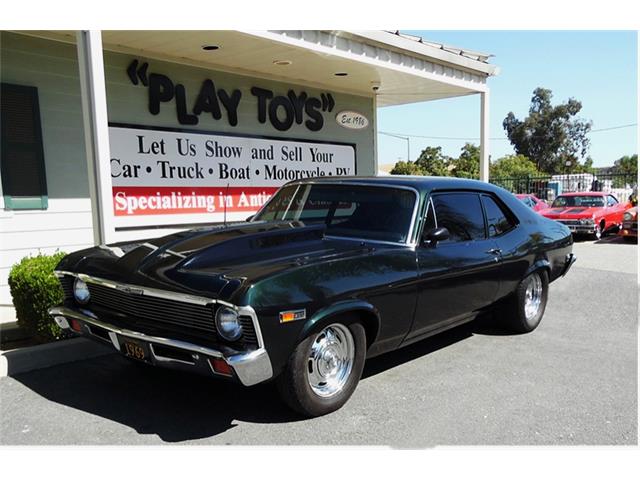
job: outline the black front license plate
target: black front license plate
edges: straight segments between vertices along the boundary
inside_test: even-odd
[[[142,361],[149,361],[149,357],[146,349],[142,344],[128,340],[124,340],[122,343],[122,352],[127,356],[134,359]]]

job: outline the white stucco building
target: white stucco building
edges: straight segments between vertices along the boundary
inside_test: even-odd
[[[11,266],[24,256],[61,250],[67,252],[97,244],[159,235],[194,225],[242,219],[253,213],[280,184],[299,175],[373,175],[377,174],[376,109],[387,106],[476,94],[482,110],[478,122],[481,135],[481,178],[488,180],[488,77],[497,73],[487,55],[448,47],[391,32],[373,31],[5,31],[0,33],[0,79],[2,83],[2,145],[0,201],[0,311],[3,321],[14,319],[7,279]]]

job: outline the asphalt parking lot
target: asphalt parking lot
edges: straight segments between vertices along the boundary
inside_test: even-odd
[[[280,445],[386,445],[403,448],[417,448],[441,445],[590,445],[637,444],[637,368],[638,322],[637,245],[624,244],[619,238],[608,237],[599,242],[582,241],[575,244],[578,261],[568,275],[551,285],[549,303],[541,326],[529,335],[509,335],[484,321],[466,325],[398,351],[369,361],[357,391],[344,408],[325,417],[309,420],[298,417],[281,404],[272,385],[261,385],[249,389],[208,379],[135,365],[114,354],[0,379],[0,443],[5,445],[30,444],[155,444]]]

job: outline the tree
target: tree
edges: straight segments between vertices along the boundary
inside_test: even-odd
[[[458,158],[451,161],[452,168],[450,174],[456,177],[477,179],[479,178],[480,152],[480,148],[473,144],[467,143],[462,147],[460,156]]]
[[[390,172],[390,174],[395,175],[425,175],[424,170],[414,162],[408,161],[398,161]]]
[[[596,170],[593,166],[593,160],[589,155],[584,162],[583,164],[579,164],[579,163],[574,167],[571,170],[572,173],[588,173],[593,174],[597,171]]]
[[[593,122],[582,120],[576,117],[582,108],[582,104],[578,100],[571,98],[566,102],[555,106],[551,104],[552,94],[551,90],[538,87],[534,90],[528,117],[523,120],[516,119],[514,112],[509,112],[503,122],[503,126],[511,143],[514,147],[517,154],[524,155],[534,162],[538,170],[549,173],[558,173],[566,171],[565,163],[571,159],[574,168],[579,164],[579,160],[587,155],[589,144],[587,135],[591,128]]]
[[[442,176],[447,176],[449,173],[447,167],[450,158],[442,154],[442,147],[438,146],[439,147],[426,147],[421,153],[415,163],[418,166],[423,170],[425,175]]]
[[[616,160],[613,167],[613,172],[617,174],[625,174],[633,176],[637,176],[638,170],[638,156],[639,155],[635,154],[631,156],[624,156]]]
[[[624,156],[616,160],[611,173],[622,175],[626,176],[621,178],[620,177],[614,178],[613,186],[617,188],[623,187],[627,184],[637,184],[638,166],[638,155],[636,154],[630,156]]]
[[[536,167],[535,163],[525,156],[523,155],[506,155],[491,163],[490,168],[490,177],[493,179],[505,178],[524,177],[528,176],[532,177],[544,175]]]

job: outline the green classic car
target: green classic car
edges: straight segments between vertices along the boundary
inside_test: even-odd
[[[571,234],[564,225],[538,215],[505,190],[486,183],[470,180],[422,177],[322,178],[293,181],[283,186],[250,221],[185,231],[157,239],[98,246],[65,256],[56,271],[65,292],[64,304],[49,310],[59,326],[109,345],[133,360],[236,381],[247,386],[274,379],[286,404],[307,416],[322,415],[340,408],[355,391],[366,359],[412,343],[476,318],[480,312],[499,306],[499,317],[510,330],[520,333],[535,330],[544,314],[549,284],[567,272],[574,260]]]

